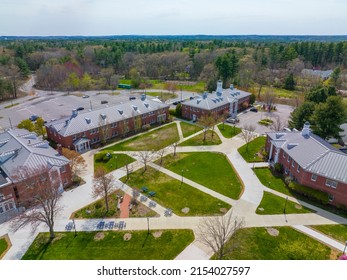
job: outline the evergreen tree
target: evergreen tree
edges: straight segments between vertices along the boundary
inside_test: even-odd
[[[285,89],[290,90],[294,90],[295,88],[296,83],[295,82],[294,78],[293,73],[291,73],[286,77],[285,81],[284,86]]]
[[[311,119],[315,109],[315,103],[313,102],[307,102],[309,101],[305,102],[294,110],[291,114],[290,118],[288,122],[290,128],[295,128],[299,130],[303,128],[305,122],[308,121],[312,123]]]

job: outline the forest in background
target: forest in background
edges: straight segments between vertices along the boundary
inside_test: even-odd
[[[319,77],[308,75],[302,69],[334,70],[334,76],[324,83],[339,89],[347,89],[347,42],[344,36],[209,36],[199,35],[195,36],[141,36],[95,37],[19,38],[15,37],[7,38],[2,37],[0,41],[0,100],[16,98],[20,81],[24,79],[31,73],[36,73],[37,81],[36,87],[41,89],[70,91],[116,89],[119,83],[129,83],[134,88],[158,88],[176,91],[180,85],[189,85],[197,83],[199,86],[192,89],[202,92],[215,90],[216,80],[222,79],[225,87],[233,84],[242,89],[256,93],[259,99],[265,91],[272,91],[284,99],[300,99],[300,94],[304,93],[323,82]],[[177,81],[173,85],[168,81]]]

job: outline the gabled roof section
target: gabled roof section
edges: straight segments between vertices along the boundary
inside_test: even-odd
[[[287,154],[305,170],[331,179],[347,183],[347,154],[343,153],[318,136],[311,133],[307,136],[303,136],[300,132],[281,132],[282,136],[278,139],[278,133],[274,132],[266,133],[270,139],[271,143],[285,151]]]
[[[105,124],[105,122],[110,124],[116,122],[126,119],[131,118],[137,115],[144,114],[155,110],[169,107],[169,105],[159,102],[155,100],[145,98],[132,101],[88,112],[81,113],[76,115],[72,118],[64,118],[47,124],[47,127],[51,128],[58,132],[61,136],[68,136],[76,134],[93,129]]]
[[[11,178],[15,175],[17,167],[25,166],[34,169],[43,166],[47,166],[48,162],[52,163],[56,166],[63,166],[69,163],[69,160],[63,156],[58,154],[58,152],[49,146],[47,141],[44,141],[35,134],[23,129],[13,129],[0,133],[0,139],[8,139],[8,141],[0,147],[0,166],[6,175]]]

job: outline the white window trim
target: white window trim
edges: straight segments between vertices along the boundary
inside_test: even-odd
[[[300,173],[300,165],[298,164],[297,168],[297,172]]]
[[[312,174],[311,177],[311,181],[317,182],[315,181],[317,181],[317,177],[319,177],[315,174]],[[315,176],[315,179],[312,178]]]
[[[326,179],[325,185],[332,188],[336,189],[337,188],[337,184],[339,184],[335,181],[330,179]],[[334,187],[333,183],[334,184],[336,185]],[[333,184],[331,184],[332,182]]]

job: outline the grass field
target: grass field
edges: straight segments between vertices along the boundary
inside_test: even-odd
[[[146,90],[146,94],[150,96],[157,97],[158,97],[165,100],[170,99],[176,98],[177,96],[177,94],[173,94],[172,92],[165,92],[167,91],[159,92],[147,92]]]
[[[285,198],[280,197],[273,194],[265,191],[261,202],[258,207],[256,211],[257,214],[264,215],[283,214],[285,208],[285,213],[288,214],[295,214],[310,213],[315,212],[301,205],[288,200],[287,203]]]
[[[180,122],[180,124],[183,135],[184,138],[189,137],[189,136],[202,130],[203,128],[199,126],[191,124],[184,122]]]
[[[280,227],[272,228],[271,235],[266,228],[260,227],[258,228],[245,228],[238,231],[234,237],[229,241],[228,245],[230,245],[232,241],[236,246],[232,252],[225,257],[225,259],[248,260],[322,260],[337,259],[338,252],[323,244],[297,231],[290,227]]]
[[[50,243],[48,233],[40,233],[23,257],[22,260],[169,260],[173,259],[187,246],[194,240],[194,233],[190,230],[162,230],[159,235],[159,231],[150,231],[149,236],[146,231],[127,231],[79,232],[75,238],[73,232],[67,232],[57,233],[57,237]],[[127,241],[123,240],[126,233],[131,233],[131,239]]]
[[[1,239],[0,237],[0,258],[8,248],[9,245],[8,244],[6,239],[4,238],[6,237],[2,237]]]
[[[122,142],[106,148],[103,150],[120,151],[131,151],[154,150],[159,150],[176,142],[180,139],[179,138],[176,122],[171,124],[167,125],[153,131],[143,134]]]
[[[241,129],[235,126],[231,126],[226,124],[220,124],[219,123],[218,128],[222,134],[225,138],[231,138],[235,136],[240,133],[241,133]]]
[[[165,157],[163,166],[168,169],[178,174],[182,174],[182,169],[185,177],[215,191],[233,199],[238,199],[242,191],[243,187],[234,170],[227,159],[225,155],[217,153],[207,152],[193,152],[191,153],[178,153],[174,158],[172,154]]]
[[[265,137],[262,136],[258,137],[248,143],[248,147],[247,149],[247,144],[244,145],[238,149],[239,152],[244,159],[248,162],[261,162],[263,161],[262,157],[259,156],[259,151],[260,153],[261,148],[265,146],[266,137]],[[256,156],[254,155],[257,154]]]
[[[324,225],[310,226],[313,228],[335,239],[339,241],[344,244],[346,243],[347,239],[347,225],[341,224],[337,224],[339,225]]]
[[[94,155],[94,172],[98,167],[102,167],[105,168],[108,173],[112,171],[120,168],[124,166],[128,163],[134,162],[136,160],[131,157],[125,154],[118,153],[113,155],[111,150],[104,150],[103,152],[97,153],[99,154],[103,154],[103,155],[108,152],[112,155],[110,159],[106,162],[104,160],[100,160],[96,159],[98,158],[97,154]]]
[[[206,139],[207,140],[203,141],[204,135],[205,134],[201,133],[179,144],[179,146],[199,146],[218,145],[222,143],[222,142],[219,137],[216,133],[213,134],[213,138],[212,136],[212,132],[213,131],[209,130],[206,135]]]
[[[125,177],[121,178],[120,180],[127,183],[130,186],[139,189],[144,186],[145,186],[151,191],[157,192],[152,199],[164,207],[171,208],[176,215],[183,216],[214,215],[222,214],[231,207],[231,206],[199,190],[169,176],[150,167],[144,174],[142,169],[135,172],[131,173],[129,180],[127,182]],[[181,211],[187,207],[189,208],[188,214]]]

